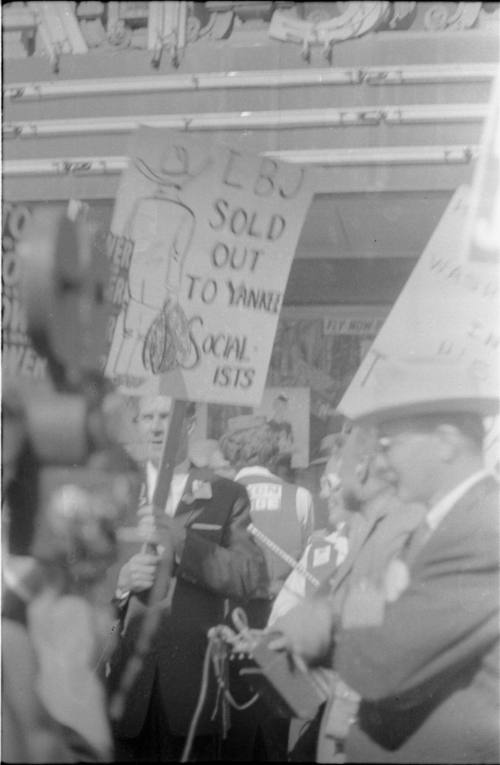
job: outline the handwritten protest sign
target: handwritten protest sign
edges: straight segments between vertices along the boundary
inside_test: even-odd
[[[312,178],[305,169],[170,131],[143,127],[135,134],[129,168],[123,175],[112,220],[109,248],[113,274],[109,294],[115,308],[109,331],[110,350],[105,373],[129,392],[143,393],[145,380],[157,378],[160,391],[177,398],[252,406],[260,404],[285,287],[299,234],[313,193]]]
[[[471,368],[478,382],[478,391],[498,395],[498,365],[500,342],[499,274],[497,270],[490,267],[478,269],[476,264],[463,261],[460,254],[471,190],[462,185],[455,193],[428,244],[385,322],[339,404],[339,408],[349,417],[354,417],[370,385],[370,375],[378,359],[388,356],[435,356],[461,361]],[[497,438],[492,434],[496,427],[490,432],[490,441]]]
[[[2,371],[4,375],[15,377],[19,376],[38,379],[46,377],[46,363],[34,350],[28,337],[26,315],[21,300],[21,276],[22,262],[19,250],[19,245],[32,215],[31,209],[27,205],[5,203],[3,209],[2,244]]]

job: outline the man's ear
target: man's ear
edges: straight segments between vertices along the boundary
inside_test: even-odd
[[[456,427],[450,424],[442,424],[437,427],[435,431],[438,441],[438,453],[443,462],[452,462],[456,457],[460,449],[461,443],[461,438],[460,433]]]

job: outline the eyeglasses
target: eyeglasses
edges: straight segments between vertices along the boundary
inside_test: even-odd
[[[379,453],[386,454],[395,447],[403,443],[407,443],[412,438],[417,437],[415,436],[429,435],[429,433],[422,431],[415,432],[411,431],[398,434],[394,436],[379,436],[377,439],[377,449]]]

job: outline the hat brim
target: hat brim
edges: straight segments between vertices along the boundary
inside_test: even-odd
[[[429,414],[474,413],[484,417],[498,416],[500,409],[500,398],[492,397],[476,397],[448,398],[432,400],[403,402],[389,406],[376,408],[362,412],[350,417],[354,422],[373,423],[402,418],[411,416]]]

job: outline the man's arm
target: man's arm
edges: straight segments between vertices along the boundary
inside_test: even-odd
[[[223,534],[222,545],[213,542],[201,534],[188,528],[182,553],[176,575],[194,584],[204,587],[220,595],[242,599],[264,595],[268,588],[268,575],[264,556],[246,529],[251,522],[249,498],[244,487],[238,486],[238,490],[231,496],[232,506],[229,520]]]
[[[342,678],[367,701],[378,701],[411,691],[413,704],[422,695],[428,695],[434,683],[439,684],[444,675],[457,672],[463,665],[476,659],[499,638],[499,584],[497,535],[476,528],[474,535],[445,547],[429,543],[429,549],[423,553],[421,564],[411,576],[409,586],[394,603],[386,605],[383,624],[378,627],[343,629],[336,636],[335,667]]]

